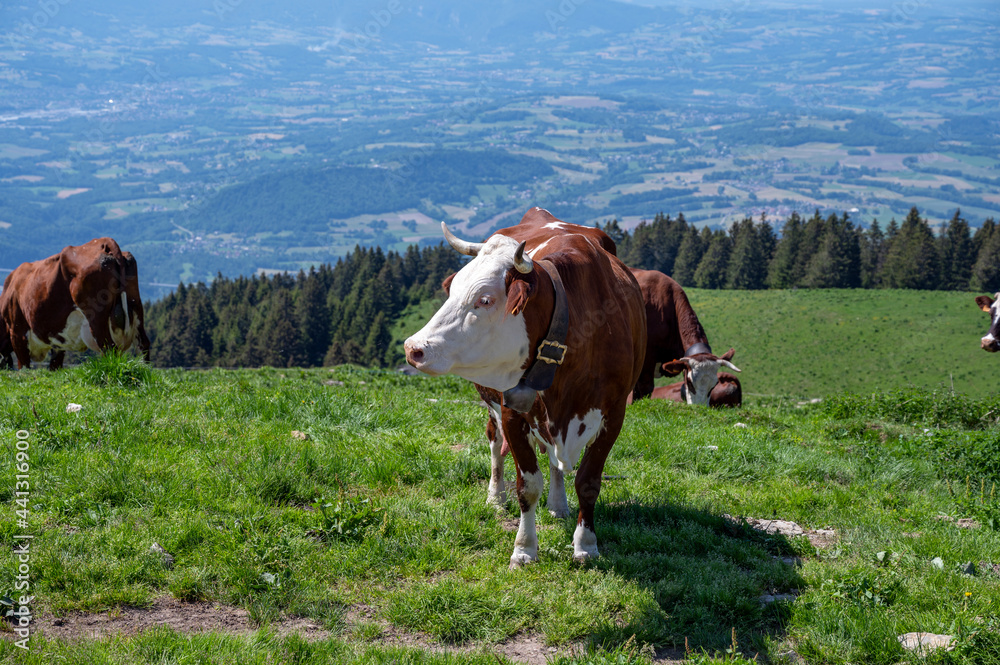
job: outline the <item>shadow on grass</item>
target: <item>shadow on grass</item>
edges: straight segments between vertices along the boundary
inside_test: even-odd
[[[806,586],[790,558],[810,547],[782,536],[767,534],[709,512],[669,502],[653,504],[629,501],[610,505],[598,501],[596,519],[602,555],[593,565],[595,569],[614,573],[646,591],[651,602],[625,623],[607,624],[592,635],[593,642],[609,646],[622,643],[634,634],[639,641],[662,647],[683,648],[686,642],[693,651],[721,652],[732,646],[733,632],[743,654],[767,653],[769,638],[780,640],[791,611],[785,599],[767,603],[763,597],[797,593]],[[576,527],[568,519],[566,530]]]

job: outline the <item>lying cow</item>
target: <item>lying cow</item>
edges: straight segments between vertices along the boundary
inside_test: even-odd
[[[148,362],[150,343],[143,326],[143,310],[139,289],[136,261],[130,253],[122,251],[112,238],[98,238],[80,246],[68,246],[60,253],[38,261],[23,264],[9,274],[0,293],[0,354],[12,366],[11,351],[16,355],[19,368],[30,367],[31,360],[40,361],[52,350],[49,368],[55,370],[62,366],[66,351],[102,351],[113,348],[125,351],[136,342]]]
[[[987,335],[981,338],[981,348],[989,352],[995,352],[1000,351],[1000,307],[997,303],[997,298],[1000,298],[1000,292],[993,297],[982,295],[975,298],[977,304],[983,312],[990,313],[991,323]]]
[[[713,387],[709,396],[709,406],[714,408],[731,407],[740,407],[742,403],[742,394],[741,383],[735,375],[721,371],[718,375],[718,383]],[[686,381],[679,382],[654,388],[650,397],[654,399],[660,399],[683,403],[687,402],[686,393]]]
[[[522,513],[510,565],[517,566],[537,560],[536,506],[545,483],[531,442],[544,446],[563,473],[581,461],[574,481],[580,508],[574,538],[574,559],[581,561],[599,556],[593,514],[600,489],[605,461],[622,427],[627,398],[639,375],[646,342],[646,327],[641,291],[626,267],[590,236],[565,232],[555,218],[550,238],[538,238],[536,225],[510,227],[494,233],[485,243],[471,243],[456,238],[442,225],[448,242],[460,252],[474,257],[451,281],[448,299],[423,328],[404,343],[408,363],[427,374],[455,374],[502,395],[499,410],[501,428],[517,467],[517,498]],[[529,257],[525,236],[531,236],[537,244]]]
[[[665,362],[684,357],[692,359],[687,380],[692,387],[685,400],[693,404],[707,405],[720,365],[731,366],[728,362],[731,355],[717,358],[712,354],[706,334],[683,289],[676,281],[661,272],[631,268],[643,293],[647,322],[647,347],[642,372],[632,394],[633,401],[650,396],[654,388],[654,379]]]

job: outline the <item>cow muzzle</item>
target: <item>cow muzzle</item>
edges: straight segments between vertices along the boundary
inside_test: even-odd
[[[425,352],[423,348],[419,343],[415,342],[411,339],[407,339],[404,343],[404,347],[407,363],[420,370],[420,365],[425,361]]]
[[[437,371],[433,366],[433,356],[435,356],[427,346],[425,341],[416,340],[409,338],[404,343],[404,349],[407,363],[422,372],[431,375],[439,375],[445,372]]]
[[[981,338],[981,348],[986,351],[991,352],[996,352],[1000,351],[1000,342],[991,336]]]

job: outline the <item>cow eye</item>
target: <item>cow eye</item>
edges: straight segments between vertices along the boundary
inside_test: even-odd
[[[494,304],[494,300],[492,296],[486,295],[482,295],[477,301],[475,305],[475,309],[482,308],[486,308],[490,307]]]

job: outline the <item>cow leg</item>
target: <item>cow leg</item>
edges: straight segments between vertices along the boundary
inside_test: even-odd
[[[535,452],[529,441],[527,424],[517,413],[505,408],[503,415],[503,433],[506,438],[516,465],[517,473],[517,497],[521,515],[510,564],[512,569],[537,561],[538,544],[536,522],[536,507],[544,488],[544,477],[539,467]]]
[[[594,510],[600,491],[605,462],[621,429],[624,417],[624,404],[606,417],[604,427],[593,442],[585,451],[576,475],[575,486],[579,504],[578,522],[573,537],[574,561],[582,562],[599,557],[594,520]]]
[[[504,478],[503,441],[502,428],[499,423],[499,405],[489,405],[489,419],[487,425],[487,437],[490,445],[491,461],[491,473],[486,504],[496,508],[503,508],[506,504],[507,499]]]
[[[560,518],[566,518],[570,516],[570,512],[566,494],[564,473],[559,468],[554,446],[546,446],[550,464],[549,467],[550,474],[549,489],[546,505],[549,512],[553,517]]]
[[[9,330],[5,327],[0,327],[0,369],[13,369],[13,347],[11,343]]]
[[[11,340],[12,346],[18,362],[18,369],[23,369],[30,368],[31,358],[27,338],[29,327],[26,322],[15,314],[15,322],[10,328]]]
[[[150,362],[150,348],[151,346],[150,341],[144,329],[144,325],[140,321],[138,328],[138,336],[139,348],[142,354],[144,361],[148,363]]]
[[[53,349],[51,355],[49,366],[49,371],[55,371],[61,369],[63,366],[65,352],[61,350],[57,350]]]
[[[654,375],[656,363],[646,363],[642,369],[639,377],[632,391],[632,402],[649,397],[654,389]]]

